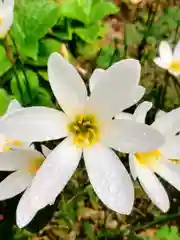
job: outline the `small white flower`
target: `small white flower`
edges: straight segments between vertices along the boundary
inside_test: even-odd
[[[4,2],[1,0],[0,1],[0,38],[4,38],[7,33],[13,22],[13,18],[14,4],[14,0],[4,0]]]
[[[44,160],[45,157],[39,152],[34,149],[28,148],[30,149],[20,149],[16,151],[5,151],[0,153],[0,171],[16,171],[12,173],[1,182],[0,183],[0,201],[13,197],[22,192],[28,187],[29,187],[35,174]]]
[[[30,146],[30,143],[24,142],[17,139],[11,139],[7,136],[6,136],[1,133],[0,134],[0,153],[4,151],[8,151],[12,149],[27,148]],[[8,114],[10,114],[22,108],[22,107],[18,101],[16,100],[12,100],[10,103],[6,112],[1,118],[0,116],[0,120],[2,120],[8,116]]]
[[[151,126],[163,134],[165,138],[165,143],[159,148],[153,150],[149,152],[138,152],[135,154],[129,154],[129,162],[132,175],[134,179],[138,178],[143,188],[150,198],[156,205],[159,208],[164,212],[168,211],[170,205],[168,196],[164,188],[156,176],[155,173],[159,175],[180,191],[180,165],[175,163],[180,162],[180,136],[175,134],[180,130],[180,107],[167,113],[161,112]],[[144,122],[145,120],[146,114],[153,105],[149,102],[144,102],[138,106],[134,114],[135,115],[126,114],[126,118],[133,119],[139,122]],[[120,114],[117,118],[121,118]]]
[[[20,149],[15,151],[11,151],[1,152],[0,155],[0,171],[15,171],[12,173],[1,182],[0,183],[0,201],[11,198],[25,191],[26,192],[22,195],[22,199],[26,197],[34,177],[36,173],[45,159],[45,153],[50,153],[50,150],[44,146],[42,146],[43,152],[44,155],[34,149],[29,148],[25,149]],[[25,221],[31,221],[32,219],[35,215],[38,210],[39,209],[31,209],[31,210],[27,216],[25,213],[25,211],[23,211],[21,216],[24,220]],[[18,212],[19,206],[22,210],[22,204],[18,204],[17,209]],[[28,208],[28,201],[27,204],[26,208]],[[17,218],[17,223],[18,221],[18,216]]]
[[[167,69],[172,75],[176,76],[176,77],[180,75],[180,41],[177,43],[173,52],[168,42],[162,40],[159,46],[159,57],[155,58],[154,61],[158,66],[164,69]]]
[[[58,110],[45,107],[33,107],[25,108],[7,116],[2,124],[2,131],[13,138],[18,136],[22,140],[31,142],[58,139],[66,137],[51,153],[38,171],[28,192],[21,200],[17,212],[17,223],[20,228],[28,224],[29,215],[53,202],[57,196],[64,188],[76,169],[83,154],[86,167],[90,181],[97,195],[106,206],[115,211],[120,213],[127,214],[131,212],[134,200],[134,193],[131,179],[126,169],[117,156],[110,147],[124,152],[149,151],[160,146],[164,140],[161,134],[147,125],[124,119],[122,120],[111,120],[119,111],[129,107],[135,103],[135,98],[139,100],[138,93],[140,97],[145,89],[137,90],[137,86],[140,78],[140,65],[137,60],[129,59],[120,61],[101,74],[96,73],[92,78],[103,78],[95,86],[89,98],[88,99],[86,87],[76,69],[57,53],[53,53],[50,57],[48,63],[48,68],[49,80],[52,89],[60,105],[65,113]]]

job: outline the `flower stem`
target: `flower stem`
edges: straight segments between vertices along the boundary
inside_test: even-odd
[[[138,48],[138,57],[137,57],[140,62],[142,59],[144,49],[147,43],[147,39],[149,35],[149,32],[154,21],[156,14],[159,4],[159,1],[157,1],[155,8],[155,10],[153,10],[153,5],[149,6],[149,11],[148,18],[146,24],[147,27],[143,37],[140,44]]]
[[[20,100],[22,104],[24,103],[23,98],[23,92],[21,87],[20,80],[17,73],[16,65],[15,65],[16,63],[14,59],[14,57],[12,53],[12,50],[11,52],[9,46],[8,41],[9,43],[8,39],[8,35],[6,35],[6,36],[3,40],[4,47],[6,52],[7,56],[9,59],[12,65],[12,70],[13,68],[14,75],[16,79],[18,88],[20,93]]]
[[[142,226],[139,226],[133,229],[135,230],[133,231],[137,232],[141,231],[152,226],[166,221],[166,222],[170,220],[175,219],[178,217],[180,217],[180,212],[177,213],[169,215],[161,216],[159,217],[153,221],[146,224]]]
[[[22,73],[23,73],[27,88],[27,92],[30,98],[31,101],[32,99],[31,89],[30,87],[28,79],[24,66],[23,62],[21,60],[18,50],[16,43],[12,35],[12,34],[9,33],[9,36],[13,44],[14,48],[15,49],[18,60],[21,66]]]

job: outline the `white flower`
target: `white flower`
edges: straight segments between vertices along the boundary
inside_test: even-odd
[[[28,187],[29,187],[36,172],[37,171],[44,160],[44,156],[39,152],[34,149],[28,148],[30,149],[20,149],[16,151],[9,151],[1,152],[0,155],[0,171],[16,171],[12,173],[1,182],[0,183],[0,201],[10,198],[11,198],[22,192]]]
[[[44,155],[33,149],[33,147],[28,143],[8,138],[1,134],[0,135],[0,171],[15,171],[4,179],[0,184],[0,201],[10,198],[14,197],[28,188],[31,184],[34,176],[41,165],[45,158],[44,156],[48,156],[50,154],[50,150],[42,144],[42,151]],[[17,100],[12,100],[10,103],[6,112],[1,118],[1,120],[5,119],[10,114],[23,108]],[[36,211],[28,215],[30,222],[36,213]],[[27,190],[22,197],[26,196],[28,191]]]
[[[29,190],[28,189],[30,186],[36,173],[40,167],[44,160],[46,155],[44,154],[49,154],[50,150],[44,146],[42,146],[43,153],[44,155],[34,149],[28,148],[30,149],[20,149],[15,151],[11,151],[1,152],[0,155],[0,171],[15,171],[9,175],[1,182],[0,183],[0,201],[11,198],[25,191],[26,192],[22,195],[22,199],[26,196]],[[35,211],[31,211],[27,216],[22,213],[21,217],[23,217],[27,221],[31,221],[38,209]],[[18,211],[19,206],[18,204],[17,209]],[[20,207],[22,208],[22,204]]]
[[[156,205],[159,208],[164,212],[168,211],[170,205],[168,196],[164,188],[156,176],[155,172],[167,181],[177,189],[180,190],[180,165],[176,164],[179,158],[179,164],[180,162],[180,135],[175,135],[180,129],[180,107],[167,113],[162,113],[158,115],[156,119],[152,124],[152,128],[156,129],[164,135],[165,139],[165,143],[160,147],[153,150],[149,152],[138,152],[135,154],[129,154],[129,162],[132,175],[134,179],[138,178],[142,186],[151,199]],[[146,114],[153,105],[149,102],[144,102],[138,106],[134,114],[135,115],[126,115],[127,118],[135,120],[139,122],[144,122],[145,120]],[[120,114],[117,118],[121,118]]]
[[[131,212],[134,200],[134,193],[131,179],[126,169],[117,156],[110,148],[125,152],[150,151],[163,143],[164,139],[161,134],[144,124],[128,120],[111,120],[120,111],[133,105],[138,94],[142,97],[142,91],[137,90],[137,86],[140,78],[140,65],[138,61],[133,59],[123,60],[113,65],[101,75],[95,74],[93,78],[103,78],[95,86],[90,97],[88,99],[86,87],[76,69],[57,53],[53,53],[49,58],[48,65],[49,82],[56,97],[64,112],[45,107],[31,107],[20,110],[6,117],[0,127],[9,136],[13,138],[20,137],[21,140],[28,141],[40,141],[56,139],[67,137],[51,153],[42,165],[34,179],[28,193],[21,199],[17,213],[17,223],[20,228],[28,224],[29,215],[53,202],[57,196],[64,188],[76,169],[83,153],[84,160],[90,181],[96,193],[103,203],[111,209],[120,213],[127,214]]]
[[[7,136],[6,136],[1,133],[0,134],[0,153],[4,151],[8,151],[12,149],[27,148],[30,146],[30,143],[24,142],[17,139],[12,139]],[[8,115],[22,108],[22,107],[18,101],[16,100],[12,100],[10,103],[6,112],[2,117],[0,117],[1,120],[5,119]]]
[[[177,77],[178,76],[180,75],[180,41],[177,43],[173,52],[168,42],[162,40],[159,46],[159,57],[155,58],[154,61],[159,67],[166,69],[173,75]]]
[[[1,0],[0,1],[0,38],[4,38],[7,33],[13,22],[13,18],[14,4],[14,0],[4,0],[4,2]]]

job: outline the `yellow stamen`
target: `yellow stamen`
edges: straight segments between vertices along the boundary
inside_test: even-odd
[[[25,144],[21,141],[19,140],[13,140],[6,138],[5,142],[6,140],[6,145],[11,147],[15,147],[13,146],[17,147],[21,147]]]
[[[74,120],[69,123],[67,127],[68,127],[68,130],[70,133],[72,135],[74,144],[81,147],[87,147],[91,146],[96,143],[100,140],[100,124],[96,117],[97,116],[95,116],[91,114],[78,114],[74,119]]]
[[[28,173],[29,171],[30,173],[35,174],[38,170],[42,164],[45,158],[42,156],[43,157],[32,159],[32,160],[28,169]]]
[[[159,150],[154,150],[150,152],[144,152],[136,153],[135,156],[138,163],[142,165],[148,166],[152,166],[156,165],[157,160],[160,158],[161,154]]]
[[[1,15],[0,17],[0,27],[2,25],[3,21],[3,19]]]
[[[169,66],[170,69],[175,72],[179,72],[180,70],[180,60],[175,60],[171,62]]]
[[[176,164],[180,164],[180,160],[176,159],[169,159],[172,163]]]
[[[25,144],[21,141],[17,140],[13,140],[12,143],[13,145],[19,147],[24,145]]]
[[[3,147],[3,151],[8,151],[12,150],[9,146],[5,145]]]

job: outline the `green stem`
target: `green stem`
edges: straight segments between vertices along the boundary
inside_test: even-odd
[[[113,63],[114,61],[116,56],[118,53],[118,46],[117,48],[118,43],[116,39],[114,40],[115,48],[114,52],[109,63],[109,68]]]
[[[127,40],[127,33],[126,24],[124,27],[124,58],[128,57],[127,56],[128,49]]]
[[[178,217],[180,217],[180,212],[173,214],[159,217],[153,221],[142,226],[139,226],[133,229],[135,230],[133,231],[137,232],[141,231],[154,225],[158,224],[162,222],[168,221],[174,219]]]
[[[149,10],[147,22],[146,21],[147,28],[142,39],[140,44],[138,48],[138,57],[136,57],[140,60],[139,61],[142,59],[143,51],[145,47],[147,42],[147,38],[151,24],[150,24],[152,21],[152,16],[153,12],[152,7],[153,6],[149,7]]]
[[[17,82],[17,84],[20,94],[20,100],[22,104],[24,103],[23,94],[23,92],[21,88],[20,80],[17,73],[15,62],[14,57],[11,51],[10,50],[8,43],[8,35],[4,38],[3,42],[6,53],[12,65],[12,69]]]
[[[178,39],[178,34],[180,25],[180,21],[178,21],[177,24],[175,32],[174,44],[176,44]]]
[[[163,84],[161,84],[159,88],[158,95],[160,97],[157,97],[156,108],[157,110],[162,109],[164,109],[165,97],[166,92],[169,78],[169,74],[167,70],[165,73],[164,81]]]
[[[159,4],[159,0],[156,4],[156,8],[157,9],[153,10],[153,6],[152,5],[149,7],[149,11],[148,18],[147,23],[146,21],[147,28],[145,32],[141,42],[138,48],[138,58],[140,62],[142,59],[144,49],[147,43],[147,37],[149,36],[149,32],[154,21],[156,14]]]
[[[12,34],[9,33],[9,36],[13,44],[14,48],[16,52],[16,54],[18,58],[19,62],[21,66],[22,73],[23,73],[27,88],[27,92],[31,100],[32,100],[31,90],[28,79],[24,66],[24,65],[21,60],[19,56],[19,54],[17,46],[13,37]]]

